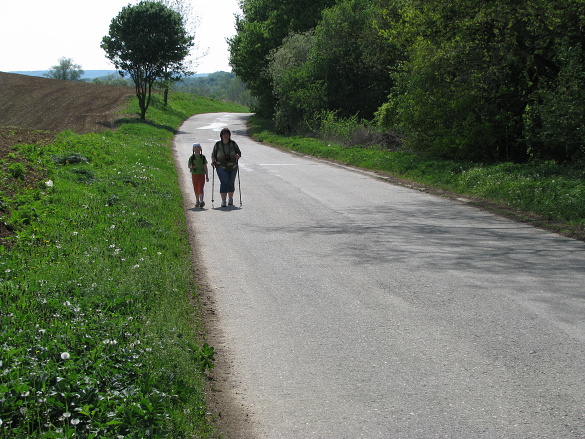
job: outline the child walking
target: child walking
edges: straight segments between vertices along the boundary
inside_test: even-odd
[[[195,207],[203,208],[205,206],[204,197],[204,186],[206,181],[209,182],[208,173],[207,159],[202,153],[202,146],[198,143],[193,143],[193,153],[189,159],[188,166],[191,172],[193,186],[196,198],[196,202]]]

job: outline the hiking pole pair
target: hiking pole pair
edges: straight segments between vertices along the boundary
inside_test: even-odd
[[[242,206],[242,202],[241,187],[240,178],[239,167],[238,165],[237,172],[238,180],[238,184],[240,203],[240,209]],[[212,197],[211,201],[212,203],[212,207],[213,209],[214,201],[214,191],[215,171],[215,167],[213,167],[212,184]]]

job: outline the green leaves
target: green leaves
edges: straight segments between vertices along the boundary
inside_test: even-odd
[[[131,76],[135,84],[140,107],[140,113],[141,119],[145,119],[146,113],[150,104],[151,92],[154,82],[158,80],[165,80],[176,79],[186,72],[183,62],[193,45],[194,37],[187,34],[181,15],[159,2],[151,1],[142,1],[137,5],[124,7],[117,17],[113,19],[110,26],[109,35],[103,37],[101,45],[107,56],[122,73],[126,72]]]
[[[571,107],[583,109],[582,93],[575,93],[570,99],[566,93],[562,104],[552,102],[552,94],[562,94],[561,89],[550,90],[559,86],[558,77],[563,65],[559,56],[569,40],[577,42],[583,22],[583,3],[579,8],[573,0],[556,1],[524,0],[520,3],[504,0],[447,2],[434,0],[407,4],[396,2],[398,14],[387,13],[395,27],[384,35],[402,45],[408,57],[400,69],[393,73],[396,85],[380,115],[387,129],[399,130],[406,135],[413,147],[441,157],[483,160],[525,161],[530,158],[551,158],[559,160],[585,155],[581,142],[573,142],[570,154],[561,144],[560,131],[547,139],[548,147],[543,146],[547,134],[540,128],[545,124],[551,128],[555,123],[553,114],[560,107],[568,118],[576,116]],[[564,125],[571,139],[580,138],[575,126]],[[583,60],[583,45],[577,45],[579,54],[572,53],[573,60]],[[579,75],[573,70],[569,82],[577,84]]]

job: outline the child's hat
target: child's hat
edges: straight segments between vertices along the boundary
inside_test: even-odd
[[[200,143],[193,143],[193,148],[197,147],[201,147]]]

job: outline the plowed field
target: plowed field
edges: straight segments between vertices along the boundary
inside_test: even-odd
[[[35,77],[0,72],[0,127],[12,127],[39,130],[62,131],[68,129],[80,133],[99,131],[113,127],[114,121],[120,108],[134,92],[134,88],[126,87],[92,84]]]

